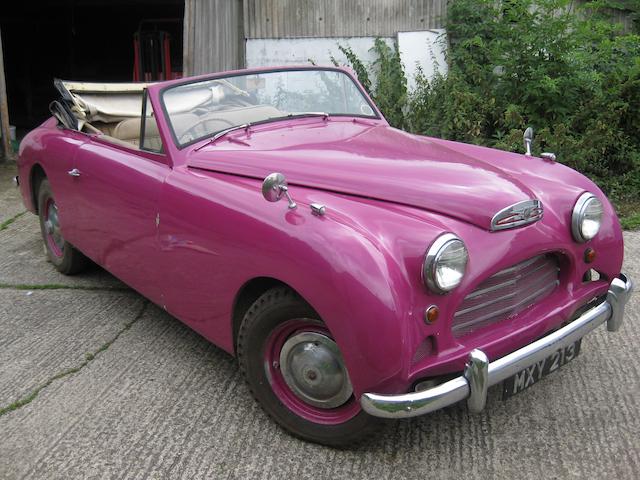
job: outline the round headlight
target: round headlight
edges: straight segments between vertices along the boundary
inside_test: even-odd
[[[572,215],[572,231],[574,239],[581,243],[585,242],[596,236],[600,228],[603,212],[603,207],[602,202],[590,193],[584,193],[579,198],[574,207]]]
[[[451,233],[447,233],[442,235],[436,239],[428,250],[425,256],[422,273],[423,280],[429,288],[436,293],[446,293],[456,288],[461,282],[464,276],[468,259],[468,253],[463,241]]]

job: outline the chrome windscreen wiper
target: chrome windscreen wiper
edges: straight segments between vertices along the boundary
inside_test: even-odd
[[[226,129],[219,132],[213,136],[211,140],[212,142],[224,136],[232,131],[238,130],[241,129],[247,130],[251,127],[251,123],[247,122],[247,123],[230,127]]]
[[[208,142],[197,148],[193,151],[198,151],[203,148],[212,144],[222,137],[233,131],[244,129],[246,132],[252,125],[266,123],[273,121],[295,118],[310,117],[322,117],[324,121],[329,118],[329,114],[325,112],[291,112],[286,115],[277,117],[272,117],[252,123],[249,122],[244,124],[233,126],[220,131],[213,136]]]
[[[253,125],[249,122],[244,124],[233,126],[226,129],[220,131],[213,136],[208,142],[197,148],[193,151],[198,151],[206,146],[210,145],[216,141],[220,138],[233,131],[243,129],[246,131]]]
[[[289,112],[291,113],[287,114],[285,118],[309,117],[314,117],[316,116],[323,117],[323,119],[327,119],[329,117],[329,113],[323,112]]]

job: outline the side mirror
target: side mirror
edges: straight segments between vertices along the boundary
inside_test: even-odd
[[[272,173],[264,179],[262,186],[262,193],[265,200],[272,202],[276,202],[280,200],[284,194],[287,199],[289,209],[294,209],[298,206],[291,197],[288,191],[288,185],[285,176],[280,173]]]
[[[532,155],[531,149],[532,147],[534,136],[534,131],[532,127],[528,127],[525,131],[523,136],[524,140],[525,151],[525,155],[530,156]]]

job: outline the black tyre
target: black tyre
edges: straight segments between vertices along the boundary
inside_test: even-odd
[[[69,275],[77,273],[85,269],[88,264],[88,259],[68,242],[64,238],[61,233],[57,207],[50,185],[47,179],[43,179],[39,185],[37,196],[40,226],[47,257],[59,272]]]
[[[353,446],[370,436],[382,425],[382,421],[361,410],[359,402],[354,396],[346,368],[339,350],[329,331],[311,307],[294,292],[285,287],[278,287],[265,292],[250,308],[242,321],[237,340],[237,352],[241,370],[253,395],[268,414],[278,423],[292,434],[303,439],[335,447]]]

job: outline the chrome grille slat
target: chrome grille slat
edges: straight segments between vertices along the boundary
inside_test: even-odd
[[[487,301],[462,310],[458,310],[455,314],[456,317],[464,315],[471,312],[494,304],[507,299],[512,298],[518,295],[521,291],[513,291],[509,293],[500,297],[495,297]],[[535,281],[534,285],[537,286],[545,281],[551,275],[555,274],[557,272],[549,271],[541,277]],[[545,286],[538,290],[540,291],[544,290]],[[532,293],[534,297],[537,291]],[[517,306],[519,302],[515,305]],[[516,283],[514,280],[514,284]]]
[[[508,311],[512,309],[517,308],[525,304],[534,298],[539,294],[544,292],[546,290],[553,290],[558,283],[557,279],[553,284],[549,284],[539,291],[535,292],[521,301],[515,304],[493,312],[486,314],[484,317],[476,318],[473,320],[464,324],[455,325],[454,329],[460,329],[473,324],[481,322],[493,316],[499,315]]]
[[[551,293],[559,283],[559,271],[557,258],[551,254],[537,256],[505,269],[493,275],[483,282],[472,292],[467,295],[454,315],[452,331],[455,336],[462,336],[476,329],[508,318],[517,314],[521,311],[538,302]]]
[[[521,270],[538,261],[542,258],[540,257],[534,257],[530,259],[508,268],[501,271],[493,275],[491,278],[499,277],[511,274],[515,271]]]
[[[545,264],[542,264],[535,269],[526,273],[518,274],[513,278],[502,283],[489,287],[482,289],[477,289],[465,297],[465,301],[466,300],[480,296],[480,295],[494,291],[505,286],[513,285],[520,279],[533,274],[546,266]],[[503,271],[502,271],[490,278],[496,278],[498,275],[503,276]],[[516,271],[512,266],[510,271]]]

